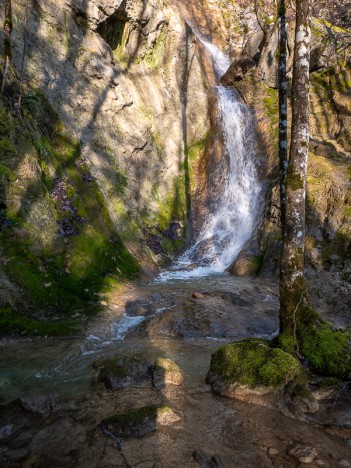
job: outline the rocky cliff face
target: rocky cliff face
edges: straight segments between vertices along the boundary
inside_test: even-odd
[[[152,0],[88,0],[32,1],[18,0],[13,5],[14,27],[12,41],[14,68],[1,104],[0,147],[0,226],[1,232],[0,305],[9,311],[22,306],[52,310],[62,307],[71,311],[95,300],[108,283],[141,270],[149,271],[182,248],[192,211],[200,219],[202,210],[193,206],[195,190],[204,191],[207,176],[220,151],[220,137],[214,135],[215,121],[209,84],[213,84],[213,72],[200,46],[184,20],[204,37],[209,37],[232,57],[235,64],[223,83],[237,88],[246,102],[255,108],[261,153],[262,180],[275,180],[277,164],[276,149],[277,125],[276,50],[277,35],[269,2],[262,2],[265,36],[257,19],[254,2],[199,0],[189,2]],[[348,170],[350,158],[350,69],[348,11],[341,3],[323,2],[323,17],[315,18],[311,90],[311,162],[310,166],[307,258],[314,271],[337,262],[344,264],[350,248],[350,187]],[[279,222],[276,185],[272,182],[259,240],[254,250],[255,263],[261,254],[273,259],[279,242]],[[290,46],[294,26],[290,20]]]
[[[206,86],[193,35],[176,8],[161,1],[74,0],[68,1],[14,2],[13,9],[14,30],[12,36],[14,73],[8,84],[2,105],[3,117],[1,161],[3,187],[1,194],[2,235],[7,246],[7,253],[16,244],[21,245],[27,265],[25,278],[15,272],[22,252],[11,252],[9,262],[3,264],[3,274],[12,285],[17,284],[32,297],[33,281],[41,290],[44,278],[34,275],[44,269],[49,290],[58,281],[46,259],[58,254],[63,258],[54,270],[64,277],[64,283],[74,283],[77,295],[92,288],[86,284],[110,272],[124,273],[137,271],[136,262],[146,271],[154,269],[156,264],[173,255],[184,245],[199,158],[204,150],[209,132],[208,105]],[[3,305],[13,301],[7,287],[3,287]],[[118,243],[124,253],[114,255],[113,242]],[[60,304],[56,291],[50,305]],[[23,108],[18,112],[19,94]],[[101,285],[92,289],[98,293]],[[100,256],[105,257],[106,269]]]
[[[191,32],[175,9],[160,2],[124,1],[75,1],[69,2],[34,2],[33,7],[26,10],[27,2],[15,2],[14,7],[14,67],[19,71],[24,57],[24,78],[40,89],[52,106],[70,137],[80,144],[80,157],[104,197],[110,215],[120,235],[137,256],[138,237],[145,237],[142,232],[144,227],[157,226],[166,231],[171,222],[178,222],[185,228],[187,220],[186,196],[190,197],[191,187],[186,181],[194,169],[188,160],[197,156],[208,132],[207,111],[207,99],[200,66],[195,54],[195,43]],[[166,247],[159,244],[159,253]],[[23,31],[24,22],[27,29],[25,37]]]

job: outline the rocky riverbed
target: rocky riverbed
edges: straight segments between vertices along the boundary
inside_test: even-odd
[[[307,417],[288,417],[275,409],[253,405],[215,395],[205,381],[211,355],[219,346],[232,340],[255,336],[271,337],[276,333],[278,325],[278,304],[276,283],[271,279],[246,279],[222,275],[209,279],[163,284],[130,285],[113,296],[104,313],[85,330],[84,336],[68,339],[37,339],[33,341],[16,340],[1,343],[1,395],[3,402],[0,415],[0,465],[6,467],[63,467],[107,467],[114,466],[167,467],[176,466],[229,467],[276,466],[293,467],[308,463],[312,466],[351,466],[351,394],[347,384],[323,389],[315,378],[311,387],[320,404],[320,412]],[[103,368],[114,369],[119,385],[109,385],[101,372]]]

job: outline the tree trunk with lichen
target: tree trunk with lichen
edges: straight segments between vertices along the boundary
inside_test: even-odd
[[[8,73],[10,64],[12,58],[11,43],[12,21],[12,9],[11,0],[5,0],[5,14],[3,32],[4,61],[3,70],[3,78],[1,88],[1,93],[3,93],[5,88]]]
[[[280,0],[278,4],[279,36],[278,81],[279,103],[279,170],[280,192],[281,216],[281,220],[284,220],[285,216],[286,179],[288,160],[287,151],[288,153],[287,144],[288,135],[287,128],[288,124],[287,105],[287,79],[286,75],[287,57],[287,42],[286,19],[286,7],[285,0]]]
[[[286,203],[285,216],[283,220],[283,243],[280,276],[280,332],[291,339],[291,343],[296,341],[296,329],[304,319],[304,312],[308,303],[304,275],[304,253],[305,219],[306,174],[308,157],[309,135],[309,72],[311,29],[311,12],[312,0],[296,0],[296,26],[293,73],[292,94],[292,123],[291,140],[286,182]]]

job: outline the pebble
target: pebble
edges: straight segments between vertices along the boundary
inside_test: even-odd
[[[345,468],[351,468],[351,464],[345,459],[340,459],[342,460],[339,460],[337,464],[338,464],[338,466]]]
[[[279,450],[276,449],[272,447],[270,449],[269,447],[268,454],[270,456],[274,456],[278,454],[279,454]]]
[[[318,458],[316,459],[314,460],[316,461],[314,461],[316,465],[321,466],[325,466],[325,462],[322,460]]]
[[[313,463],[314,460],[317,456],[317,452],[316,448],[307,445],[301,444],[297,444],[289,453],[296,458],[299,462],[307,464]]]
[[[13,424],[9,424],[0,428],[0,443],[4,443],[12,437],[14,436],[15,430],[16,429],[14,425]]]
[[[6,456],[10,461],[15,462],[19,461],[27,457],[29,453],[28,449],[24,448],[20,448],[22,449],[12,450],[6,453]]]
[[[193,298],[198,299],[203,299],[204,297],[204,295],[203,294],[198,292],[194,292],[192,295]]]

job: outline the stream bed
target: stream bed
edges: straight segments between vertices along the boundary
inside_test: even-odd
[[[0,416],[0,466],[66,467],[102,467],[119,466],[146,467],[209,466],[242,467],[299,466],[297,460],[288,453],[297,444],[306,444],[317,449],[318,459],[326,466],[348,466],[338,464],[343,460],[351,462],[348,434],[331,434],[314,424],[289,418],[274,410],[216,396],[204,382],[212,352],[226,342],[251,336],[270,338],[276,333],[278,325],[278,306],[277,287],[271,279],[236,278],[227,274],[210,277],[163,283],[143,283],[130,285],[115,293],[104,312],[91,321],[81,337],[66,339],[44,339],[5,341],[1,343],[0,364],[0,394],[3,403]],[[152,363],[159,357],[168,357],[178,364],[184,376],[184,384],[180,386],[169,385],[161,389],[154,388],[151,381],[117,390],[106,389],[97,379],[98,370],[92,364],[115,355],[126,357],[140,355]],[[176,413],[180,420],[170,426],[163,426],[142,438],[122,439],[121,448],[101,430],[99,424],[106,416],[151,404],[168,404]],[[346,396],[323,409],[324,418],[346,422],[351,418],[351,408],[346,388]],[[12,430],[14,437],[7,437]]]

